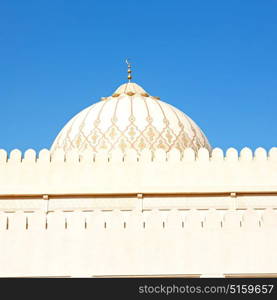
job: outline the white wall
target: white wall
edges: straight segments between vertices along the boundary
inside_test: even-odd
[[[274,147],[268,155],[264,149],[259,148],[253,157],[250,149],[244,149],[239,156],[235,149],[229,149],[225,157],[220,149],[214,149],[211,158],[204,148],[196,154],[189,148],[182,157],[175,151],[171,153],[156,152],[153,159],[150,153],[146,153],[138,160],[134,153],[127,153],[123,158],[121,153],[109,157],[102,152],[95,158],[89,153],[80,158],[78,153],[71,153],[64,157],[64,153],[57,153],[52,158],[48,150],[43,150],[37,159],[35,151],[28,151],[22,160],[20,151],[15,150],[7,157],[5,150],[0,152],[0,276],[71,276],[136,275],[160,275],[277,273],[277,234],[277,153]]]
[[[254,273],[276,273],[277,267],[277,238],[276,234],[277,220],[277,210],[268,210],[262,211],[249,210],[243,211],[163,211],[155,210],[142,213],[134,211],[128,212],[117,211],[105,212],[100,211],[88,212],[56,212],[46,215],[38,212],[32,213],[2,213],[0,235],[1,244],[0,251],[0,276],[92,276],[115,275],[154,275],[223,274]]]
[[[272,148],[268,154],[263,148],[258,148],[253,155],[250,149],[246,148],[242,150],[239,157],[237,150],[230,148],[224,158],[222,150],[215,148],[210,157],[208,150],[202,148],[196,153],[188,147],[182,157],[176,148],[168,153],[162,150],[156,151],[153,158],[151,151],[146,151],[139,157],[130,150],[124,154],[115,151],[110,155],[102,151],[94,157],[94,153],[89,151],[81,156],[76,152],[63,153],[57,150],[52,157],[48,150],[42,150],[37,158],[34,150],[28,150],[22,159],[21,151],[13,150],[8,158],[6,151],[0,150],[0,195],[23,194],[80,194],[91,193],[95,194],[136,193],[164,193],[239,192],[252,192],[256,191],[277,192],[277,148]]]

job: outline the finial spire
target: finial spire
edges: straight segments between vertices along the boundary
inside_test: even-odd
[[[131,63],[127,60],[129,59],[126,59],[126,63],[128,66],[128,81],[130,82],[132,78],[131,73],[132,73],[131,68]]]

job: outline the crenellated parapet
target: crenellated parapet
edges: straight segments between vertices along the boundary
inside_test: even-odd
[[[182,154],[177,149],[167,152],[160,150],[154,152],[144,151],[138,156],[136,152],[131,149],[124,153],[116,150],[110,153],[101,151],[96,154],[88,150],[81,153],[74,151],[65,152],[58,150],[51,154],[50,150],[44,149],[37,153],[30,148],[23,154],[17,149],[10,151],[9,156],[5,150],[0,150],[0,195],[19,194],[102,194],[147,193],[192,193],[257,192],[277,192],[277,148],[273,148],[268,152],[262,148],[258,148],[253,152],[247,147],[238,152],[235,148],[229,148],[225,153],[217,147],[210,152],[204,148],[196,152],[188,147]]]
[[[124,152],[119,150],[115,150],[109,153],[104,150],[98,152],[98,153],[88,150],[81,152],[81,153],[76,150],[73,150],[65,152],[63,150],[59,149],[52,153],[47,149],[43,149],[37,153],[32,149],[28,149],[23,153],[17,149],[12,150],[9,154],[3,149],[0,149],[0,164],[11,163],[22,163],[26,162],[41,163],[61,162],[78,163],[94,163],[99,161],[104,162],[138,162],[148,162],[152,161],[163,162],[191,162],[195,161],[202,162],[217,162],[221,161],[230,162],[240,161],[238,162],[255,161],[268,161],[277,162],[277,147],[271,148],[268,152],[262,147],[257,148],[254,152],[249,148],[245,147],[240,152],[234,148],[230,148],[225,152],[219,148],[215,148],[210,152],[205,148],[200,148],[197,152],[191,148],[187,148],[182,152],[174,148],[170,151],[165,152],[162,148],[153,152],[149,150],[143,150],[139,156],[135,150],[128,149]]]

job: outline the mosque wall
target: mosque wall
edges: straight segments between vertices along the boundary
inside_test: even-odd
[[[130,150],[123,155],[122,152],[113,151],[111,156],[104,152],[100,152],[96,155],[89,151],[81,154],[73,151],[66,154],[62,151],[56,151],[52,156],[48,150],[42,150],[38,155],[32,150],[28,150],[23,157],[20,151],[14,149],[8,157],[6,151],[0,150],[0,195],[40,195],[45,194],[49,195],[78,194],[107,194],[150,193],[200,193],[273,192],[277,192],[277,148],[272,148],[268,153],[262,148],[258,148],[253,155],[251,149],[245,148],[239,153],[233,148],[228,149],[224,157],[222,149],[215,148],[210,155],[207,149],[202,148],[196,153],[188,147],[181,158],[180,152],[175,149],[167,153],[162,150],[156,151],[153,157],[150,151],[143,152],[139,158],[136,153]]]
[[[277,211],[272,209],[261,210],[249,210],[230,210],[220,211],[216,210],[160,211],[156,210],[140,212],[134,211],[121,211],[65,212],[57,211],[46,214],[39,212],[30,213],[26,212],[6,213],[2,212],[0,216],[0,276],[119,276],[166,275],[189,276],[244,274],[276,274],[277,266],[276,252],[277,248],[276,228],[277,224]]]
[[[263,148],[258,148],[253,155],[250,149],[245,148],[239,153],[231,147],[224,157],[222,149],[214,149],[210,154],[205,148],[195,152],[187,148],[182,158],[177,151],[166,153],[162,151],[155,152],[154,156],[149,152],[144,152],[139,158],[132,152],[127,152],[123,157],[121,153],[114,152],[112,157],[104,152],[94,156],[89,152],[81,154],[74,152],[66,154],[58,150],[53,157],[48,150],[42,150],[37,157],[35,151],[29,150],[23,155],[17,150],[12,151],[8,157],[5,151],[0,152],[0,276],[128,276],[163,275],[190,276],[244,274],[277,274],[277,231],[277,149],[273,148],[267,153]]]

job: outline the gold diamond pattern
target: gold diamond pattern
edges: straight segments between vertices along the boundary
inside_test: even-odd
[[[187,130],[184,125],[177,115],[177,128],[170,128],[171,124],[159,103],[160,108],[164,116],[162,129],[157,129],[153,124],[153,118],[150,114],[144,98],[142,98],[147,108],[148,113],[145,118],[146,124],[145,129],[139,129],[136,124],[136,119],[133,113],[132,101],[142,101],[139,99],[131,97],[131,107],[128,119],[129,124],[124,129],[120,129],[118,116],[115,109],[114,113],[110,120],[111,126],[104,131],[101,128],[102,123],[101,114],[105,104],[111,101],[119,101],[116,105],[122,100],[120,95],[117,97],[109,97],[105,100],[103,105],[97,117],[93,122],[93,127],[90,132],[84,133],[85,118],[79,127],[79,131],[73,139],[70,138],[73,124],[64,135],[60,134],[52,147],[51,151],[54,151],[58,148],[63,148],[65,152],[75,148],[81,151],[89,148],[96,152],[104,148],[109,152],[115,149],[119,149],[124,152],[129,148],[133,148],[139,153],[145,149],[149,149],[153,151],[157,149],[162,149],[168,151],[175,148],[182,152],[187,147],[191,147],[196,150],[202,147],[210,148],[202,133],[199,135],[188,119],[191,128],[190,137]],[[158,100],[152,100],[156,102]]]

